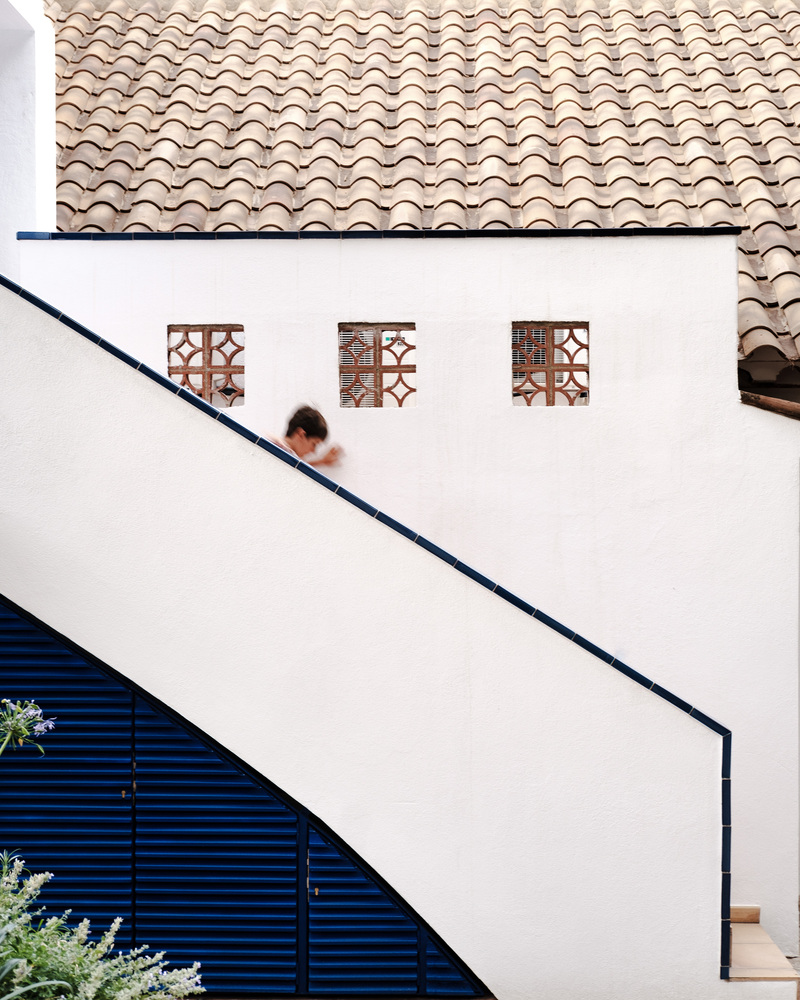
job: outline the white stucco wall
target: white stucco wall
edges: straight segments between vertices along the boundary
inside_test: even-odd
[[[736,291],[734,236],[432,240],[23,243],[23,283],[159,370],[166,371],[166,324],[174,322],[236,322],[245,325],[247,403],[228,413],[259,432],[279,431],[287,413],[302,399],[321,406],[348,458],[335,475],[342,483],[734,729],[734,902],[761,904],[765,926],[786,951],[797,948],[797,840],[798,459],[800,424],[740,404],[735,373]],[[338,408],[336,334],[338,321],[414,321],[417,326],[418,401],[412,410],[346,410]],[[590,324],[590,405],[584,408],[517,408],[510,401],[510,327],[513,320],[587,320]]]
[[[55,127],[55,55],[52,22],[44,15],[42,4],[33,0],[0,0],[0,272],[17,280],[19,272],[19,249],[15,234],[20,230],[48,230],[55,227],[55,184],[56,162]]]
[[[794,996],[794,984],[728,984],[719,981],[720,807],[721,740],[714,733],[406,540],[209,418],[18,298],[0,290],[0,327],[5,363],[0,371],[0,438],[4,473],[0,522],[0,591],[138,682],[252,763],[332,826],[426,918],[501,1000],[557,997],[626,999]],[[16,373],[25,369],[24,395]]]

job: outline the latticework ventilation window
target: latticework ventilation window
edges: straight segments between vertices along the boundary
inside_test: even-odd
[[[589,377],[588,346],[588,323],[514,323],[512,327],[512,400],[514,404],[531,406],[588,405]]]
[[[234,324],[177,324],[168,326],[168,373],[169,377],[200,396],[206,401],[219,408],[242,405],[244,401],[244,339],[243,326]]]
[[[338,329],[340,405],[343,407],[407,407],[416,405],[415,324],[349,324],[341,323]]]

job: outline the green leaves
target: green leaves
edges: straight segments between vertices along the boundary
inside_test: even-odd
[[[66,1000],[71,993],[69,1000],[178,1000],[202,992],[198,963],[183,969],[169,969],[162,953],[149,956],[142,947],[125,953],[114,949],[115,936],[122,922],[118,917],[96,942],[89,939],[89,920],[82,920],[76,928],[67,925],[68,912],[62,916],[36,920],[42,909],[32,909],[42,888],[53,876],[48,872],[23,876],[26,871],[23,860],[5,852],[0,857],[0,1000],[16,1000],[19,996],[31,1000]]]

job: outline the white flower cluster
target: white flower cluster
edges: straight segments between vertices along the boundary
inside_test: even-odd
[[[128,952],[114,951],[115,938],[122,923],[121,917],[116,919],[98,941],[90,941],[90,922],[84,919],[73,929],[66,924],[69,913],[34,923],[32,919],[43,911],[30,909],[44,884],[53,877],[48,871],[23,878],[24,862],[4,854],[0,858],[2,873],[0,877],[0,1000],[4,1000],[24,989],[24,1000],[176,1000],[203,992],[197,963],[184,969],[168,969],[163,952],[152,955],[146,954],[146,946]],[[8,991],[2,977],[4,968],[12,979],[13,989]]]

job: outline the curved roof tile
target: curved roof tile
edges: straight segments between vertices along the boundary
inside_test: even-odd
[[[766,348],[795,360],[800,339],[800,268],[795,264],[800,220],[800,13],[794,0],[740,0],[687,0],[461,0],[383,0],[110,0],[63,0],[49,8],[57,22],[59,227],[73,231],[219,230],[609,226],[743,225],[740,260],[740,333],[743,353]]]

